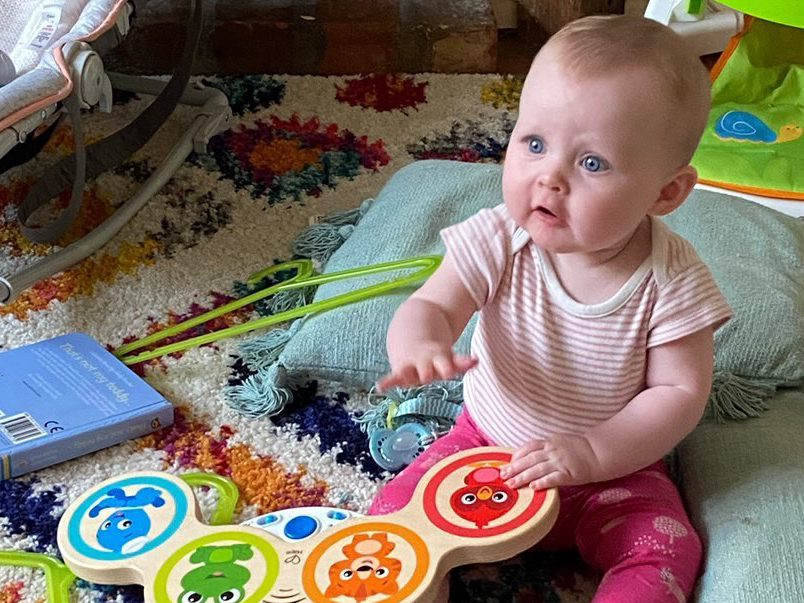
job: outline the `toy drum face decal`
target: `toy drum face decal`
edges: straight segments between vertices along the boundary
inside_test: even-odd
[[[76,551],[90,559],[110,561],[132,558],[145,553],[161,545],[175,533],[188,514],[188,501],[184,492],[172,481],[155,476],[138,476],[111,483],[88,496],[71,517],[68,532],[69,541]]]
[[[474,523],[479,528],[483,528],[508,513],[517,502],[519,495],[516,490],[507,486],[502,478],[498,467],[482,466],[472,470],[464,479],[465,486],[454,492],[450,498],[450,506],[456,514]]]
[[[510,460],[511,454],[500,452],[484,452],[458,459],[439,470],[428,484],[424,492],[423,503],[426,515],[436,526],[448,533],[465,537],[486,537],[499,535],[519,527],[534,517],[542,507],[546,493],[529,489],[514,490],[506,486],[499,474],[499,468]]]
[[[392,603],[403,601],[421,584],[429,566],[430,556],[427,547],[421,538],[410,529],[394,523],[377,521],[364,523],[335,531],[313,549],[302,571],[302,581],[307,596],[315,603],[343,602]]]
[[[269,542],[250,532],[233,530],[214,533],[191,541],[172,553],[158,571],[154,581],[154,600],[160,603],[259,603],[267,596],[277,579],[279,568],[279,558],[277,552]]]

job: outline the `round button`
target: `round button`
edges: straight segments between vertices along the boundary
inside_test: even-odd
[[[257,518],[257,525],[268,525],[274,523],[279,519],[277,515],[272,514],[268,514]]]
[[[344,520],[349,516],[345,512],[336,510],[332,510],[327,513],[327,517],[334,520]]]
[[[319,523],[315,518],[305,515],[300,515],[290,520],[284,528],[284,533],[287,538],[293,540],[300,540],[308,537],[314,534],[318,531]]]

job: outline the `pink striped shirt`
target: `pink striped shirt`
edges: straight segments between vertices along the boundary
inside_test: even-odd
[[[657,219],[652,218],[652,253],[609,300],[591,305],[579,303],[564,290],[549,259],[515,223],[503,205],[481,211],[464,222],[443,230],[441,235],[456,264],[459,276],[481,310],[471,347],[480,364],[464,378],[464,403],[478,425],[497,445],[518,446],[531,439],[559,432],[581,432],[613,416],[646,387],[647,348],[674,341],[710,325],[718,327],[732,316],[731,310],[709,271],[690,244]]]

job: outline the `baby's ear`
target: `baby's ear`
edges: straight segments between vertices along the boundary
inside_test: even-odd
[[[692,190],[697,182],[697,172],[693,166],[689,165],[685,165],[677,170],[673,177],[661,190],[659,196],[649,210],[649,214],[654,215],[665,215],[670,213],[682,204]]]

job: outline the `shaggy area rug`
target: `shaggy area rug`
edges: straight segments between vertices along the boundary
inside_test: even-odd
[[[334,78],[259,76],[202,79],[228,93],[236,117],[233,129],[211,141],[208,154],[192,156],[162,191],[102,250],[69,270],[38,284],[10,305],[0,307],[0,349],[6,350],[65,333],[84,332],[111,349],[238,298],[249,275],[291,257],[290,242],[316,216],[351,208],[376,194],[396,170],[417,159],[440,158],[499,162],[513,124],[521,81],[501,76],[368,76]],[[378,487],[390,477],[370,459],[366,436],[352,418],[367,406],[365,392],[346,391],[336,383],[312,383],[281,415],[259,419],[246,418],[228,407],[223,390],[238,382],[238,338],[140,364],[135,369],[175,405],[175,424],[154,434],[0,484],[0,549],[30,551],[58,556],[55,531],[64,506],[96,482],[132,470],[211,471],[232,479],[241,491],[236,521],[292,506],[327,505],[365,511]],[[572,554],[530,553],[504,563],[463,568],[452,575],[453,602],[587,602],[594,590],[595,576]],[[179,109],[144,151],[88,186],[80,220],[61,244],[74,240],[106,218],[149,174],[189,120],[189,112]],[[16,225],[16,204],[55,156],[71,151],[71,134],[65,126],[35,160],[0,177],[0,274],[12,273],[53,249],[25,241]],[[44,577],[34,570],[0,567],[0,603],[46,601]],[[88,137],[97,140],[131,119],[150,99],[131,96],[117,99],[111,115],[95,114],[88,118]],[[142,589],[132,586],[100,586],[78,581],[78,601],[142,602]],[[192,331],[193,335],[258,318],[260,309],[245,308]],[[212,493],[198,492],[206,514],[215,504]]]

